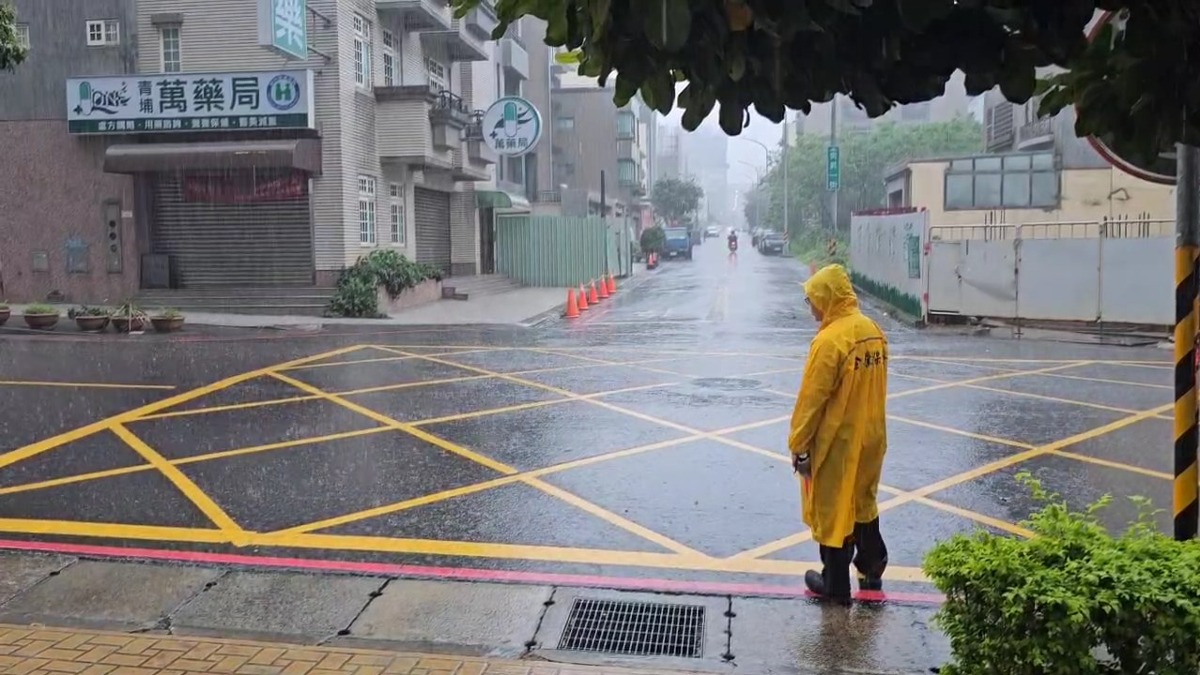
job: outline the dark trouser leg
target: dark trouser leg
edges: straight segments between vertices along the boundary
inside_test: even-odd
[[[864,590],[878,590],[882,588],[882,577],[888,563],[888,555],[886,545],[882,537],[880,529],[880,522],[877,518],[870,522],[856,524],[853,536],[855,548],[853,563],[860,576],[860,587]]]
[[[833,600],[845,603],[849,603],[851,599],[851,590],[850,569],[853,553],[853,546],[849,538],[846,543],[840,548],[820,546],[819,550],[823,568],[821,572],[811,571],[807,573],[805,579],[807,587],[815,594]]]

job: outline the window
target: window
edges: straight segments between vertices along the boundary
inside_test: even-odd
[[[30,45],[30,33],[28,24],[16,24],[17,38],[17,45],[25,49],[29,49]]]
[[[945,209],[1044,208],[1057,206],[1059,202],[1059,173],[1052,153],[979,157],[952,161],[945,174]]]
[[[390,206],[390,240],[392,244],[403,246],[406,242],[406,235],[404,223],[404,201],[402,187],[396,183],[389,186]]]
[[[120,43],[120,25],[118,20],[94,20],[86,22],[87,38],[87,46],[101,46],[116,45]]]
[[[393,31],[383,30],[382,32],[383,52],[382,56],[383,62],[383,70],[384,86],[394,86],[397,84],[396,71],[396,41]]]
[[[374,177],[361,175],[358,178],[358,185],[359,197],[358,204],[360,231],[360,244],[365,246],[374,245],[376,241],[376,182]]]
[[[424,62],[427,74],[427,78],[431,89],[442,90],[447,90],[448,86],[445,66],[428,56],[426,56]]]
[[[369,88],[373,85],[372,66],[372,23],[362,16],[356,13],[353,18],[354,38],[354,55],[355,81],[357,85],[363,88]]]
[[[618,137],[629,139],[634,137],[635,119],[633,113],[622,111],[617,115],[617,129]]]
[[[623,159],[618,161],[618,178],[620,183],[624,185],[631,185],[637,182],[637,164],[632,160]]]
[[[181,72],[181,38],[179,26],[164,26],[160,28],[162,71],[166,73],[172,73]]]
[[[566,131],[573,130],[575,125],[575,121],[573,117],[558,117],[555,125],[557,129]]]

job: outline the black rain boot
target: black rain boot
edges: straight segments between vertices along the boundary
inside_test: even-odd
[[[851,604],[850,567],[851,550],[847,548],[834,548],[821,546],[821,557],[824,564],[821,573],[810,569],[805,575],[805,584],[809,591],[821,598],[845,605]]]
[[[882,575],[888,564],[888,555],[886,545],[881,535],[878,518],[868,523],[856,523],[854,534],[856,551],[853,562],[857,572],[859,588],[864,591],[881,591],[883,586]]]

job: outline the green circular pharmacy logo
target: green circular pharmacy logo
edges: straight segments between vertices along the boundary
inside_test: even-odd
[[[279,74],[269,81],[266,92],[268,103],[277,110],[286,111],[296,106],[300,100],[300,83],[293,77],[286,74]]]
[[[542,118],[535,106],[528,100],[518,97],[502,97],[495,102],[484,112],[481,122],[481,129],[486,145],[499,155],[510,157],[523,156],[534,149],[542,134]]]

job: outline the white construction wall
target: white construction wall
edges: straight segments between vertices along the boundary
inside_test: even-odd
[[[856,285],[900,310],[917,318],[924,318],[927,312],[925,293],[926,262],[923,251],[927,238],[927,213],[923,210],[896,209],[856,213],[851,223],[850,270]]]

